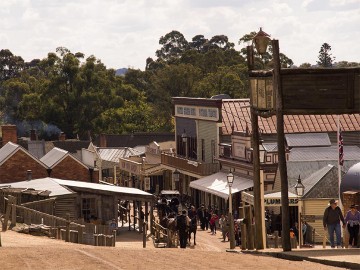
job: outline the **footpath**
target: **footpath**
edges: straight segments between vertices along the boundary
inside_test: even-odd
[[[259,254],[268,255],[274,257],[294,261],[308,261],[318,263],[325,265],[344,268],[349,269],[360,269],[360,248],[339,249],[335,249],[318,247],[313,248],[309,248],[293,249],[292,251],[286,252],[282,251],[282,249],[268,249],[257,251],[241,251],[242,253],[251,254]]]

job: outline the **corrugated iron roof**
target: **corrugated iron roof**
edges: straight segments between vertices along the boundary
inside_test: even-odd
[[[267,152],[276,152],[278,151],[277,144],[278,143],[264,143],[262,144],[264,148]]]
[[[309,176],[301,181],[305,187],[304,194],[305,197],[307,193],[312,190],[313,187],[322,179],[328,174],[328,172],[334,168],[335,168],[335,166],[328,164],[328,165],[317,171],[313,173]],[[295,186],[296,182],[294,185]]]
[[[69,187],[87,188],[88,189],[107,191],[116,193],[120,193],[134,195],[139,195],[149,197],[149,198],[154,196],[153,195],[149,193],[136,188],[123,187],[112,185],[108,185],[93,183],[76,181],[68,180],[57,179],[53,178],[53,180],[57,182],[58,184]]]
[[[72,191],[58,183],[52,178],[46,177],[48,178],[33,179],[29,181],[13,182],[15,183],[0,184],[0,187],[9,186],[12,188],[16,188],[31,189],[42,191],[50,191],[50,193],[49,197],[64,195],[72,194],[76,193]]]
[[[11,142],[7,142],[0,150],[0,164],[4,161],[13,153],[17,150],[20,146]]]
[[[97,148],[97,149],[101,159],[104,160],[113,162],[117,163],[119,162],[119,158],[127,158],[131,156],[139,156],[145,153],[129,147],[119,148],[99,148],[101,147]]]
[[[55,147],[53,149],[49,151],[46,155],[41,158],[40,161],[41,161],[49,167],[51,168],[54,165],[62,159],[68,154],[68,151]]]
[[[222,135],[230,135],[232,132],[232,125],[235,131],[246,132],[246,125],[251,132],[250,99],[224,99],[222,102]],[[323,132],[337,132],[337,115],[284,115],[284,132],[287,133]],[[360,114],[342,114],[340,117],[340,124],[343,131],[360,131]],[[259,128],[263,134],[276,134],[276,115],[268,118],[259,117],[258,120]]]
[[[300,133],[298,134],[286,134],[285,137],[286,142],[289,147],[298,147],[317,146],[331,146],[331,143],[329,137],[327,133]]]
[[[307,161],[330,160],[338,160],[338,146],[329,146],[327,147],[311,147],[295,148],[291,149],[289,157],[289,161]],[[344,146],[344,161],[351,160],[360,160],[360,148],[356,146]]]

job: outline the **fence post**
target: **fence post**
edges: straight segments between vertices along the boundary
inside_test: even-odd
[[[78,243],[81,244],[83,243],[83,226],[78,226]]]
[[[113,247],[115,247],[116,243],[117,231],[115,230],[113,230]]]
[[[70,214],[68,213],[65,215],[67,216],[66,229],[65,238],[65,242],[69,242],[70,240]]]
[[[323,240],[323,248],[326,248],[326,234],[327,232],[325,227],[324,231]]]
[[[147,226],[147,222],[143,222],[143,248],[146,248],[146,240]]]
[[[11,207],[11,226],[16,226],[16,199],[17,198],[13,197],[13,201]]]

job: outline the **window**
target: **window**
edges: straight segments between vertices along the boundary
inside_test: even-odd
[[[91,218],[97,217],[96,204],[95,198],[82,198],[82,204],[81,206],[82,216],[86,221],[90,221]]]

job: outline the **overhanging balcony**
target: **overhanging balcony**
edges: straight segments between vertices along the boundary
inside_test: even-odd
[[[167,153],[161,153],[161,161],[162,165],[168,166],[177,169],[191,173],[199,176],[203,176],[210,175],[219,171],[219,164],[217,163],[203,163],[191,160],[189,160],[181,156],[176,156],[175,154]]]

